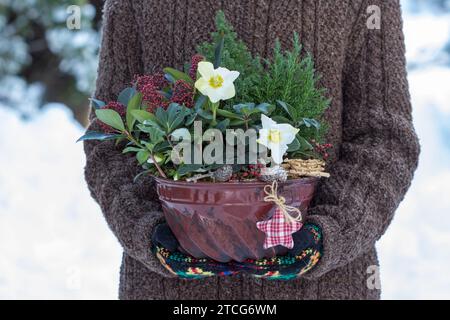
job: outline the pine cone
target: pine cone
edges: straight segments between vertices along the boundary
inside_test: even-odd
[[[274,182],[272,181],[282,182],[286,181],[288,176],[286,171],[283,167],[276,165],[278,166],[270,167],[265,167],[261,169],[261,174],[259,177],[260,180],[264,182]]]
[[[230,180],[232,176],[233,172],[233,167],[230,165],[224,165],[224,166],[218,169],[212,173],[212,178],[216,180],[218,181],[216,182],[226,182]]]
[[[224,166],[216,170],[216,171],[205,174],[201,174],[193,176],[193,177],[186,179],[187,182],[196,182],[199,180],[207,178],[212,178],[216,182],[226,182],[230,180],[232,176],[233,172],[233,167],[230,165],[224,165]]]

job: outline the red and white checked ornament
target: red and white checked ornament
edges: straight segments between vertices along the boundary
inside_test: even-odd
[[[266,249],[279,245],[292,249],[294,245],[292,234],[298,231],[302,227],[302,223],[297,221],[286,222],[285,217],[281,209],[277,207],[274,214],[270,220],[257,222],[257,228],[267,234],[263,246],[264,249]]]

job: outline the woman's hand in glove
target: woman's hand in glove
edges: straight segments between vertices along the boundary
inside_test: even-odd
[[[295,256],[299,255],[304,250],[308,248],[312,248],[313,247],[322,250],[322,236],[320,228],[318,226],[311,224],[306,224],[297,232],[292,235],[294,242],[294,247],[288,251],[289,254]]]
[[[152,236],[152,244],[155,246],[162,247],[172,252],[177,251],[178,249],[179,243],[178,241],[169,227],[167,223],[163,223],[156,226]]]

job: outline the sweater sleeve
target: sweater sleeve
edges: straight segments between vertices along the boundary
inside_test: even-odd
[[[86,141],[84,145],[86,156],[85,177],[92,196],[99,204],[109,226],[123,247],[126,254],[136,259],[153,271],[167,276],[171,275],[160,263],[151,252],[151,235],[154,226],[162,221],[163,217],[152,180],[147,176],[133,183],[133,178],[139,172],[139,167],[134,157],[123,155],[112,141]],[[142,72],[141,51],[139,40],[139,33],[133,19],[134,15],[132,9],[131,0],[107,0],[104,9],[104,22],[95,97],[105,101],[115,100],[122,89],[128,86],[134,75]],[[88,130],[98,130],[97,122],[91,112],[91,123]]]
[[[337,160],[329,169],[332,177],[321,184],[315,200],[315,204],[310,211],[308,221],[322,226],[324,246],[322,259],[313,271],[305,275],[306,279],[318,277],[336,268],[346,265],[356,258],[372,249],[375,243],[385,232],[393,217],[394,213],[409,187],[418,163],[419,143],[413,127],[410,100],[406,75],[405,53],[400,5],[398,0],[388,1],[371,1],[363,3],[352,34],[344,72],[343,95],[343,140]],[[367,7],[374,4],[381,8],[381,29],[368,29],[366,22],[369,17],[366,13]]]

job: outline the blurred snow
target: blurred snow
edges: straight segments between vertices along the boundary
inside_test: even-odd
[[[386,299],[450,299],[450,248],[450,146],[448,142],[450,135],[450,109],[448,103],[450,99],[450,92],[447,88],[450,81],[450,68],[434,68],[411,72],[409,78],[414,110],[413,114],[416,129],[420,139],[422,151],[419,166],[411,188],[396,214],[393,222],[385,235],[378,244],[382,284],[382,297]]]
[[[82,145],[74,143],[84,130],[74,121],[70,111],[64,105],[48,105],[37,117],[25,122],[10,109],[0,108],[0,117],[2,124],[0,131],[0,243],[0,298],[15,299],[88,299],[92,298],[113,299],[117,298],[118,279],[121,251],[115,239],[104,221],[100,210],[91,198],[83,177],[83,169],[85,161]]]
[[[117,295],[121,249],[103,219],[100,210],[90,196],[83,178],[84,154],[81,145],[74,142],[84,132],[64,105],[49,105],[35,117],[26,120],[17,112],[4,107],[0,100],[0,194],[0,299],[115,299]],[[450,68],[444,66],[446,60],[443,49],[450,36],[450,20],[448,15],[426,15],[406,14],[405,21],[407,56],[411,70],[409,76],[414,112],[414,121],[422,146],[420,165],[411,188],[399,209],[392,224],[378,245],[381,266],[382,294],[383,299],[450,299],[450,214],[450,89]],[[4,96],[30,107],[31,102],[23,103],[23,97],[39,96],[39,87],[19,89],[25,86],[16,81],[13,86],[0,86],[0,98]]]
[[[450,38],[450,14],[448,14],[437,16],[430,13],[419,15],[407,15],[404,26],[406,37],[406,42],[407,52],[406,56],[409,63],[409,69],[422,68],[429,64],[434,64],[438,63],[445,64],[450,62],[448,55],[444,51],[446,45]]]
[[[60,60],[60,69],[64,72],[73,76],[78,90],[88,95],[94,86],[98,61],[98,49],[100,34],[93,26],[93,22],[96,12],[95,7],[85,1],[72,2],[67,0],[61,1],[25,0],[18,1],[10,0],[0,0],[0,79],[4,82],[11,80],[14,76],[19,79],[23,76],[24,67],[32,62],[31,52],[39,52],[43,44],[41,40],[27,41],[33,38],[31,34],[32,24],[45,27],[45,39],[50,49]],[[78,5],[81,11],[80,22],[80,30],[70,30],[65,26],[68,15],[67,9],[69,5]],[[10,102],[9,106],[16,109],[16,104]],[[0,92],[0,103],[4,100]],[[11,19],[6,19],[9,14]],[[4,12],[9,12],[5,16]],[[8,102],[3,101],[4,105]]]
[[[82,30],[75,32],[64,27],[51,29],[47,32],[46,36],[50,49],[55,53],[62,57],[60,65],[61,70],[73,75],[77,80],[77,88],[83,92],[90,92],[95,82],[98,60],[97,56],[99,39],[100,35],[90,29]]]
[[[0,17],[0,74],[13,74],[19,72],[24,66],[30,62],[30,57],[27,51],[27,46],[23,38],[14,35],[15,30],[7,26],[5,17],[1,16]],[[14,56],[14,59],[10,58]]]
[[[42,100],[42,96],[44,92],[44,87],[39,83],[28,84],[23,78],[13,75],[8,75],[0,78],[0,107],[9,107],[14,106],[15,110],[20,113],[21,117],[25,118],[37,113]]]
[[[428,15],[406,14],[405,19],[405,31],[408,63],[410,67],[409,78],[415,127],[421,142],[421,159],[412,186],[397,212],[393,222],[387,232],[378,244],[382,285],[382,299],[450,299],[450,238],[450,92],[449,88],[450,78],[450,69],[443,50],[450,36],[450,15]]]

